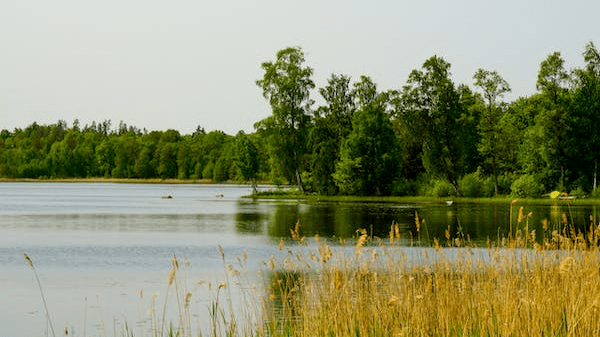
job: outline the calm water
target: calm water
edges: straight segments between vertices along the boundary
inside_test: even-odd
[[[463,233],[479,243],[507,235],[509,219],[509,205],[453,204],[438,203],[422,204],[368,203],[309,203],[294,201],[253,201],[240,198],[251,192],[248,186],[202,185],[177,185],[66,183],[0,183],[0,336],[49,336],[39,291],[33,274],[22,258],[24,251],[30,255],[39,273],[57,335],[62,335],[66,327],[72,335],[112,335],[115,330],[119,333],[123,321],[139,330],[146,324],[153,293],[162,307],[172,256],[185,257],[191,262],[188,279],[195,294],[202,294],[193,283],[200,279],[216,284],[225,278],[224,266],[217,248],[221,244],[230,263],[247,251],[249,257],[246,269],[250,281],[261,267],[261,263],[278,252],[277,246],[281,237],[289,237],[289,229],[299,220],[304,235],[311,236],[317,233],[323,237],[352,238],[358,228],[366,228],[374,235],[386,238],[391,222],[400,223],[405,246],[418,245],[417,237],[425,241],[444,237],[444,230],[449,229],[453,236]],[[541,228],[541,220],[547,218],[555,225],[559,224],[564,212],[583,228],[598,211],[595,207],[572,207],[570,211],[563,202],[554,206],[525,206],[525,213],[534,212],[529,220],[530,228]],[[193,296],[193,307],[206,308],[209,302],[207,296]],[[201,308],[193,325],[201,327],[207,325]],[[416,211],[425,222],[418,234],[414,222]],[[515,220],[518,206],[513,209]]]

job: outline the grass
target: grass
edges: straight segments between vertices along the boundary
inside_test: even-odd
[[[310,268],[300,267],[290,269],[291,258],[275,266],[275,270],[288,270],[287,277],[275,277],[272,283],[273,295],[271,299],[279,303],[282,309],[267,312],[273,335],[296,336],[529,336],[591,336],[600,334],[600,322],[596,319],[600,311],[600,290],[597,286],[600,275],[600,262],[597,245],[590,246],[589,242],[598,242],[597,229],[586,239],[579,235],[573,238],[560,234],[541,244],[533,243],[534,249],[524,248],[525,238],[519,237],[504,247],[466,248],[452,247],[454,240],[450,240],[443,246],[438,242],[434,248],[410,252],[407,248],[395,246],[393,242],[398,239],[396,228],[392,228],[388,242],[374,240],[361,233],[354,251],[335,249],[332,255],[315,254],[298,258],[294,265],[307,266],[306,259],[312,263]],[[324,242],[318,252],[331,251]],[[364,245],[368,242],[375,243],[369,247]]]
[[[286,188],[282,189],[273,189],[245,196],[246,198],[275,200],[279,199],[284,200],[295,199],[310,203],[325,202],[368,202],[411,203],[445,203],[450,200],[456,203],[489,204],[494,204],[505,205],[510,203],[514,198],[509,195],[503,195],[494,197],[486,198],[448,197],[414,196],[356,196],[334,195],[329,196],[303,193],[296,189],[292,188]],[[519,203],[527,205],[553,205],[565,203],[568,201],[549,198],[519,198]],[[573,205],[596,205],[600,204],[600,199],[594,198],[577,198],[567,202]]]
[[[166,286],[167,290],[161,313],[153,304],[153,318],[147,331],[150,336],[451,336],[600,336],[600,286],[600,227],[591,226],[585,233],[576,232],[573,226],[550,227],[541,234],[520,225],[497,246],[478,247],[463,236],[435,238],[433,247],[405,247],[398,243],[404,240],[397,224],[390,226],[389,237],[383,238],[370,237],[367,230],[358,230],[353,241],[334,243],[317,237],[309,239],[302,236],[302,228],[299,223],[290,230],[291,241],[280,241],[280,256],[272,256],[260,272],[262,284],[249,286],[244,268],[248,255],[227,259],[224,251],[219,247],[223,263],[225,279],[216,286],[208,284],[209,295],[208,314],[211,328],[203,330],[192,324],[193,308],[190,299],[198,295],[186,285],[188,276],[181,268],[190,262],[181,263],[175,256]],[[167,311],[175,312],[177,319],[167,322]],[[520,207],[518,222],[528,221]],[[26,255],[26,262],[33,268],[32,260]],[[135,335],[126,329],[121,335]],[[415,215],[415,221],[421,223],[422,219]]]

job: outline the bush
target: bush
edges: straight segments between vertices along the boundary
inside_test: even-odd
[[[521,176],[512,183],[511,188],[511,192],[513,196],[518,197],[539,197],[543,193],[544,187],[534,176],[529,174],[526,174]]]
[[[455,195],[455,191],[453,186],[448,182],[444,180],[434,180],[432,185],[427,189],[426,194],[428,196],[442,197],[446,197]]]
[[[503,174],[498,176],[498,184],[499,194],[510,194],[511,192],[511,188],[512,184],[518,177],[518,176],[512,173],[506,173],[508,174]]]
[[[494,188],[493,183],[490,178],[485,177],[478,171],[473,173],[465,175],[459,182],[459,187],[464,197],[478,198],[483,197],[489,197],[493,196],[494,192]]]
[[[392,194],[396,196],[413,196],[418,195],[419,184],[416,180],[398,179],[394,184]]]
[[[590,194],[590,197],[593,198],[597,199],[600,198],[600,187],[595,187],[597,188],[594,188]]]
[[[578,186],[569,193],[569,195],[575,197],[580,198],[584,198],[586,195],[586,193],[584,189],[580,186]]]

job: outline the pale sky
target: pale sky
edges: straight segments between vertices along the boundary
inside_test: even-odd
[[[583,65],[581,53],[591,40],[600,48],[600,2],[593,0],[495,0],[413,1],[397,0],[346,1],[336,0],[254,0],[197,1],[117,0],[90,1],[80,0],[21,0],[3,2],[0,6],[0,129],[23,128],[35,121],[41,124],[50,124],[62,119],[70,125],[77,118],[82,126],[93,121],[111,120],[115,128],[121,121],[147,131],[173,129],[189,135],[199,124],[208,131],[221,130],[232,135],[241,130],[252,133],[254,123],[270,115],[270,109],[255,81],[263,76],[261,62],[274,60],[277,51],[289,46],[301,46],[306,56],[306,65],[313,68],[316,87],[324,86],[331,73],[351,75],[354,81],[364,74],[372,77],[380,90],[398,89],[405,85],[409,72],[420,67],[427,58],[436,54],[451,63],[454,82],[473,85],[472,75],[479,68],[496,71],[508,81],[513,90],[506,100],[533,94],[539,65],[551,52],[560,51],[569,69]],[[312,99],[320,100],[316,90]]]

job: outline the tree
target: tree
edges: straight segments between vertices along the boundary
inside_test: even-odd
[[[569,108],[569,99],[568,90],[565,86],[569,77],[563,66],[564,62],[556,51],[541,62],[536,86],[540,93],[531,97],[531,103],[537,105],[538,112],[534,118],[534,124],[525,134],[524,144],[529,143],[529,151],[536,151],[542,163],[528,162],[528,171],[537,175],[537,179],[546,186],[562,190],[567,188],[568,178],[570,174],[571,161],[570,157],[572,149],[568,148],[574,145],[572,135]],[[531,158],[533,154],[522,154]]]
[[[256,181],[259,170],[259,160],[258,151],[251,138],[242,131],[241,131],[236,135],[235,146],[235,155],[234,162],[242,178],[246,181],[251,181],[254,195],[257,193],[257,181]]]
[[[341,192],[348,194],[373,195],[391,195],[393,184],[399,173],[401,152],[399,142],[391,123],[390,118],[381,105],[369,104],[354,114],[352,131],[349,136],[344,142],[341,151],[341,156],[333,176]]]
[[[167,178],[176,178],[178,173],[177,162],[177,155],[178,151],[177,147],[177,143],[173,142],[166,142],[160,141],[156,150],[156,154],[158,157],[158,167],[157,172],[160,177],[164,179]]]
[[[450,78],[450,64],[438,56],[434,56],[425,61],[421,70],[413,70],[410,74],[406,85],[403,90],[399,114],[404,126],[409,128],[415,139],[419,139],[423,149],[422,157],[424,169],[432,176],[444,179],[451,183],[457,195],[461,195],[458,184],[458,178],[464,171],[463,166],[466,160],[464,144],[462,140],[462,136],[465,130],[460,123],[462,115],[466,113],[465,108],[461,103],[460,95]]]
[[[115,166],[116,148],[115,142],[110,138],[106,138],[96,147],[95,154],[95,164],[100,175],[102,175],[105,177],[110,177]]]
[[[352,117],[355,110],[355,91],[350,90],[350,77],[345,75],[340,75],[332,74],[328,81],[328,85],[322,88],[319,88],[319,92],[327,104],[317,108],[316,117],[321,117],[330,120],[335,133],[334,135],[336,142],[340,143],[350,132],[352,128]]]
[[[573,137],[580,142],[576,156],[573,160],[577,162],[577,170],[582,181],[595,189],[597,188],[597,182],[598,162],[600,159],[600,134],[597,129],[600,129],[600,54],[593,43],[589,42],[583,54],[585,64],[585,68],[576,70],[575,75],[575,85],[571,113],[572,113]]]
[[[327,85],[318,89],[326,104],[318,108],[315,114],[314,122],[309,134],[309,144],[312,151],[310,159],[312,190],[322,194],[336,194],[338,189],[332,175],[335,170],[335,165],[331,165],[339,160],[341,144],[352,130],[352,118],[355,111],[355,92],[350,89],[350,76],[332,74]]]
[[[296,183],[300,190],[304,190],[301,177],[303,165],[303,158],[306,152],[306,139],[310,118],[310,108],[313,102],[310,98],[310,92],[315,86],[311,78],[313,72],[312,68],[303,66],[305,61],[304,54],[299,47],[289,47],[278,52],[275,62],[264,62],[261,67],[265,70],[263,78],[255,82],[263,91],[263,96],[269,101],[273,115],[273,119],[270,125],[274,130],[270,139],[271,146],[277,159],[282,162],[282,167],[288,179],[295,177]]]
[[[541,64],[536,85],[537,90],[548,96],[552,102],[557,105],[560,94],[566,91],[565,85],[570,80],[569,75],[564,68],[564,61],[561,56],[560,52],[554,52],[547,57]]]
[[[509,84],[495,71],[488,71],[480,68],[474,75],[475,84],[482,92],[486,103],[486,107],[480,119],[479,127],[480,137],[479,152],[484,156],[491,166],[494,183],[494,191],[497,196],[499,192],[498,181],[498,162],[501,158],[503,152],[501,140],[503,131],[500,126],[500,122],[505,110],[504,106],[498,104],[497,99],[501,97],[506,93],[511,91]]]
[[[355,100],[355,105],[357,109],[361,109],[370,106],[381,105],[385,104],[385,95],[383,95],[377,91],[377,87],[370,77],[362,75],[359,82],[354,83],[354,87],[352,91],[352,94]]]

